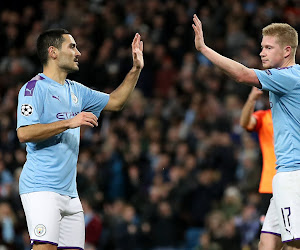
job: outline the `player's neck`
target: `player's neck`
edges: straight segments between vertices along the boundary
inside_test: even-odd
[[[67,73],[59,70],[54,70],[50,67],[45,66],[43,69],[43,73],[48,77],[62,85],[64,85],[67,75]]]
[[[295,65],[295,59],[293,58],[287,58],[280,67],[280,68],[289,67]]]

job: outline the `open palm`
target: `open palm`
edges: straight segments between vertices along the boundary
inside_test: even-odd
[[[195,46],[198,51],[200,51],[205,45],[203,35],[202,24],[197,15],[194,15],[193,18],[194,24],[192,24],[193,30],[194,28],[195,36]]]
[[[133,66],[139,69],[142,69],[144,67],[143,50],[143,42],[141,40],[141,36],[137,33],[134,38],[132,44],[132,52],[133,62]]]

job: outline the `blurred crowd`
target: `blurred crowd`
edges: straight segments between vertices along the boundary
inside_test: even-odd
[[[18,179],[26,157],[25,145],[19,143],[16,134],[16,113],[18,90],[29,80],[42,70],[35,51],[35,42],[40,32],[50,28],[67,28],[75,39],[81,54],[79,72],[69,75],[69,78],[95,89],[109,93],[119,85],[132,65],[131,52],[131,43],[135,33],[140,32],[143,41],[145,65],[136,88],[125,108],[120,112],[114,114],[102,112],[98,128],[82,128],[77,181],[78,189],[85,212],[86,234],[86,250],[257,250],[261,224],[269,199],[258,193],[261,165],[261,155],[256,134],[245,132],[239,125],[240,112],[251,88],[233,82],[195,50],[191,16],[196,13],[203,22],[205,42],[213,49],[250,67],[261,68],[259,55],[262,28],[272,22],[287,22],[300,32],[300,6],[297,0],[92,0],[11,0],[0,2],[0,228],[0,250],[27,250],[31,248],[23,211],[18,193]],[[266,94],[257,104],[257,109],[268,108],[268,98]],[[299,52],[296,63],[300,62]]]

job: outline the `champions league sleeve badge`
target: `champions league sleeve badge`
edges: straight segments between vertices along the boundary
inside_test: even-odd
[[[24,116],[30,116],[33,112],[33,107],[29,104],[23,104],[21,107],[21,114]]]
[[[265,71],[267,75],[272,75],[271,71],[267,69],[266,71],[265,69]]]

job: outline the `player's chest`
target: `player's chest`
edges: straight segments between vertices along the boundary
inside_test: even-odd
[[[69,119],[81,112],[81,101],[76,91],[66,87],[65,88],[55,89],[48,89],[44,104],[44,111],[45,117],[48,117],[50,121],[58,120],[62,120]]]

